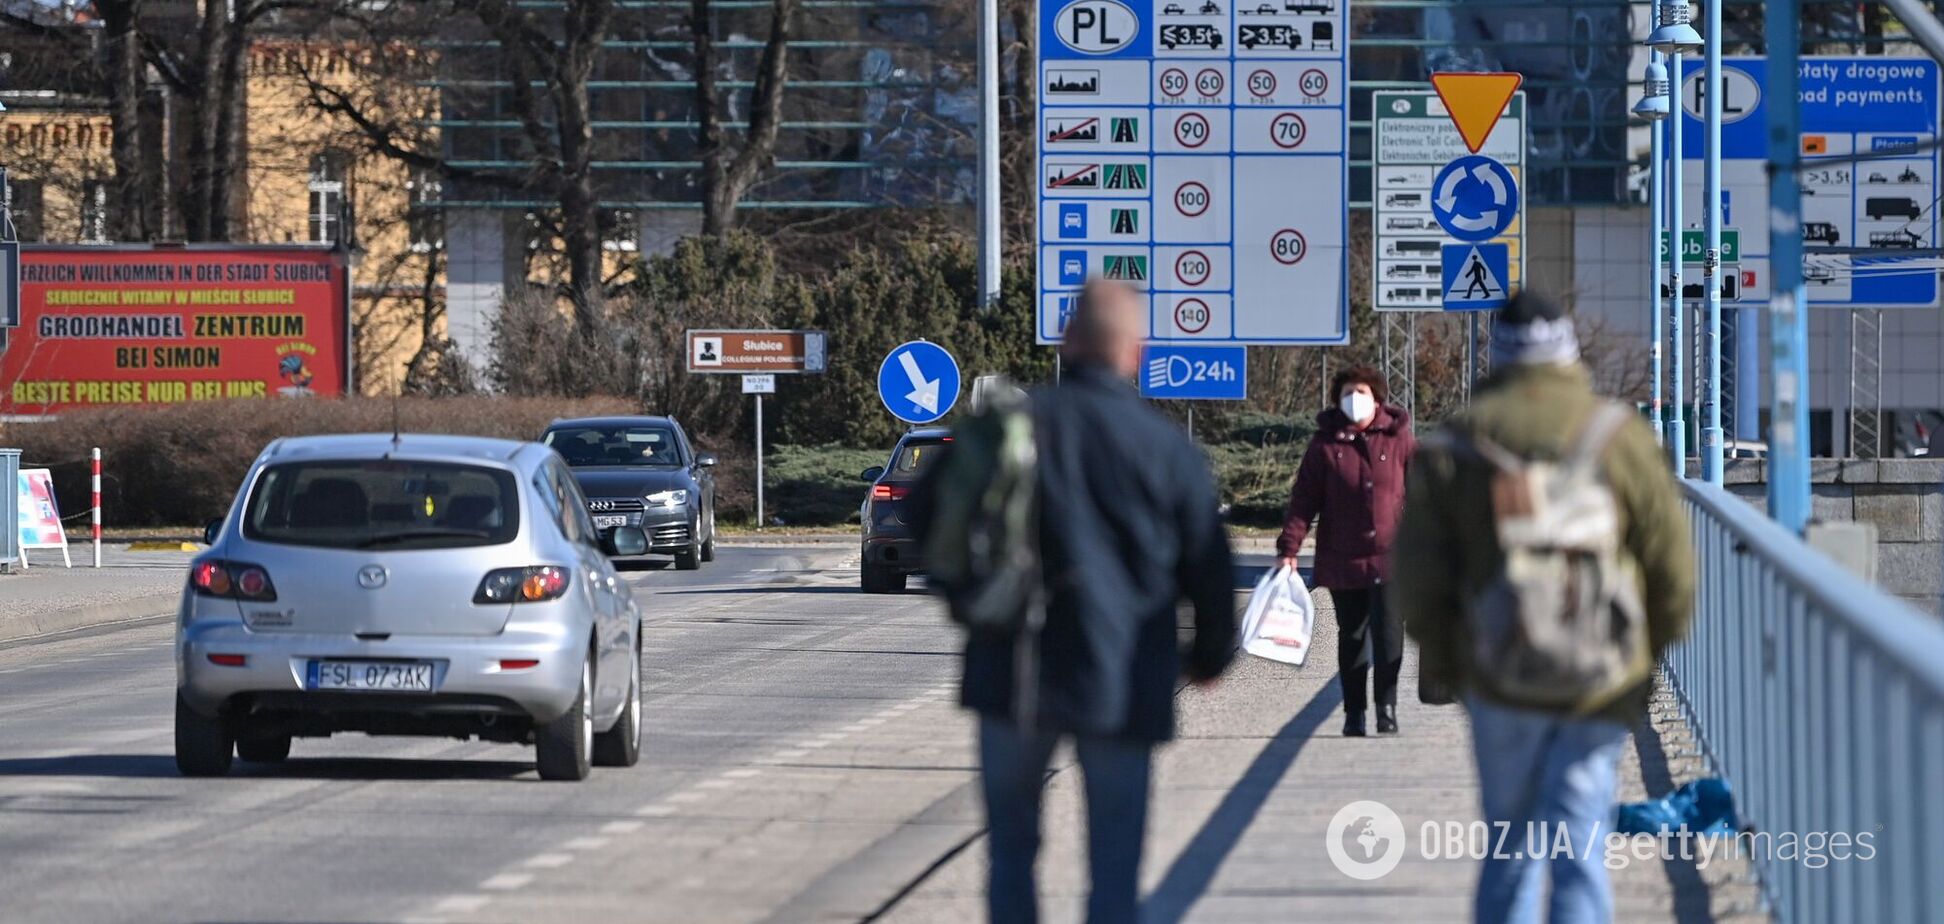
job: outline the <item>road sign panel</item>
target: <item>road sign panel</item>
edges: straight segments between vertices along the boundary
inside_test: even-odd
[[[1522,82],[1521,74],[1506,72],[1486,72],[1482,73],[1435,73],[1431,75],[1431,82],[1470,152],[1479,153]]]
[[[1705,263],[1706,251],[1705,230],[1687,229],[1682,232],[1682,256],[1684,264],[1700,265]],[[1740,233],[1738,229],[1723,228],[1721,232],[1721,247],[1718,261],[1725,264],[1735,264],[1741,261]],[[1669,234],[1663,230],[1660,235],[1660,245],[1659,259],[1664,262],[1668,259]]]
[[[750,330],[690,330],[686,332],[688,371],[694,373],[820,373],[825,371],[827,354],[825,333],[820,331]]]
[[[741,377],[742,394],[774,394],[776,390],[776,379],[774,374],[764,373],[762,374],[746,374]]]
[[[1112,276],[1132,282],[1149,302],[1149,338],[1272,344],[1335,344],[1348,338],[1348,217],[1342,206],[1348,193],[1348,68],[1346,4],[1338,0],[1271,0],[1266,4],[1228,0],[1038,0],[1041,109],[1037,144],[1039,279],[1038,342],[1058,342],[1075,291],[1089,278]],[[1292,306],[1291,292],[1307,295]]]
[[[1470,155],[1452,161],[1439,171],[1432,184],[1432,212],[1440,227],[1452,237],[1462,241],[1477,242],[1490,240],[1503,234],[1519,215],[1519,192],[1516,178],[1502,163],[1481,155]]]
[[[1804,277],[1811,306],[1845,308],[1935,307],[1944,300],[1937,274],[1898,256],[1940,246],[1939,178],[1944,169],[1936,143],[1944,133],[1942,67],[1927,57],[1863,56],[1789,56],[1799,81]],[[1768,61],[1760,56],[1735,56],[1722,59],[1722,190],[1724,203],[1738,202],[1746,214],[1768,202],[1770,162],[1765,107],[1777,97],[1768,88]],[[1699,60],[1685,61],[1678,93],[1686,126],[1683,142],[1685,192],[1691,202],[1703,202],[1702,117],[1707,89]],[[1723,263],[1739,261],[1738,295],[1751,302],[1770,298],[1769,232],[1752,232],[1732,257],[1724,244]]]
[[[1440,310],[1441,247],[1448,239],[1433,212],[1435,178],[1445,165],[1469,153],[1441,98],[1432,91],[1378,91],[1373,94],[1373,188],[1375,253],[1372,262],[1373,306],[1380,310]],[[1498,128],[1488,135],[1481,153],[1502,164],[1515,181],[1524,179],[1526,98],[1522,91],[1514,95]],[[1496,240],[1510,246],[1510,278],[1503,281],[1515,288],[1520,284],[1524,269],[1523,222],[1517,217]]]
[[[1510,261],[1508,245],[1501,243],[1466,243],[1442,245],[1442,304],[1449,311],[1492,310],[1503,307],[1509,298],[1508,283]]]
[[[18,326],[20,318],[20,248],[18,241],[0,241],[0,329]]]
[[[1146,397],[1160,399],[1214,400],[1244,400],[1247,396],[1247,347],[1239,345],[1206,346],[1202,345],[1152,344],[1144,347],[1141,380],[1141,394]]]
[[[881,401],[894,416],[911,424],[931,423],[945,416],[957,400],[961,383],[960,370],[954,358],[943,347],[924,341],[911,341],[894,348],[881,363],[878,379],[878,391]]]

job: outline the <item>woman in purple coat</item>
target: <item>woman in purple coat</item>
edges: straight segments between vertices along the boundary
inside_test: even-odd
[[[1345,712],[1345,736],[1366,735],[1367,686],[1373,655],[1377,663],[1375,686],[1378,733],[1397,732],[1396,694],[1405,638],[1400,621],[1385,607],[1383,586],[1389,553],[1403,504],[1406,467],[1415,445],[1407,410],[1385,403],[1384,381],[1375,371],[1360,366],[1335,375],[1330,392],[1338,402],[1317,416],[1317,430],[1299,466],[1277,548],[1282,564],[1292,568],[1313,522],[1317,524],[1313,585],[1329,590],[1338,626],[1338,657]]]

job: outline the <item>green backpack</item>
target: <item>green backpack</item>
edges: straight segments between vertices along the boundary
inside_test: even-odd
[[[977,634],[1016,635],[1035,627],[1041,594],[1037,466],[1038,455],[1031,398],[1015,390],[995,392],[984,408],[954,430],[952,450],[941,459],[930,480],[930,518],[922,541],[930,585],[945,598],[952,618]]]

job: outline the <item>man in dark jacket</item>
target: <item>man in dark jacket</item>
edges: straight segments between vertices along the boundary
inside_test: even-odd
[[[1067,370],[1060,385],[1033,394],[1039,460],[1040,540],[1048,603],[1039,639],[1032,728],[1023,728],[1015,714],[1016,666],[1022,663],[1016,639],[973,636],[966,645],[963,703],[981,714],[980,746],[991,855],[988,905],[992,922],[1031,924],[1037,917],[1033,868],[1039,844],[1041,794],[1051,754],[1060,737],[1073,737],[1085,780],[1092,880],[1087,919],[1095,924],[1135,921],[1152,748],[1172,736],[1175,682],[1183,673],[1175,606],[1184,598],[1194,606],[1195,630],[1184,673],[1197,683],[1210,683],[1227,667],[1235,645],[1232,561],[1216,492],[1204,458],[1181,429],[1146,405],[1128,380],[1138,371],[1147,318],[1143,300],[1124,284],[1096,281],[1083,290],[1061,347]]]

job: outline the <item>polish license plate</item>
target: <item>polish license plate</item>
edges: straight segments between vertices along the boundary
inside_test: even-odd
[[[433,686],[433,664],[429,662],[387,662],[332,660],[313,660],[309,662],[307,688],[311,690],[431,692]]]
[[[597,529],[606,529],[627,525],[627,519],[626,515],[595,515],[592,520]]]

